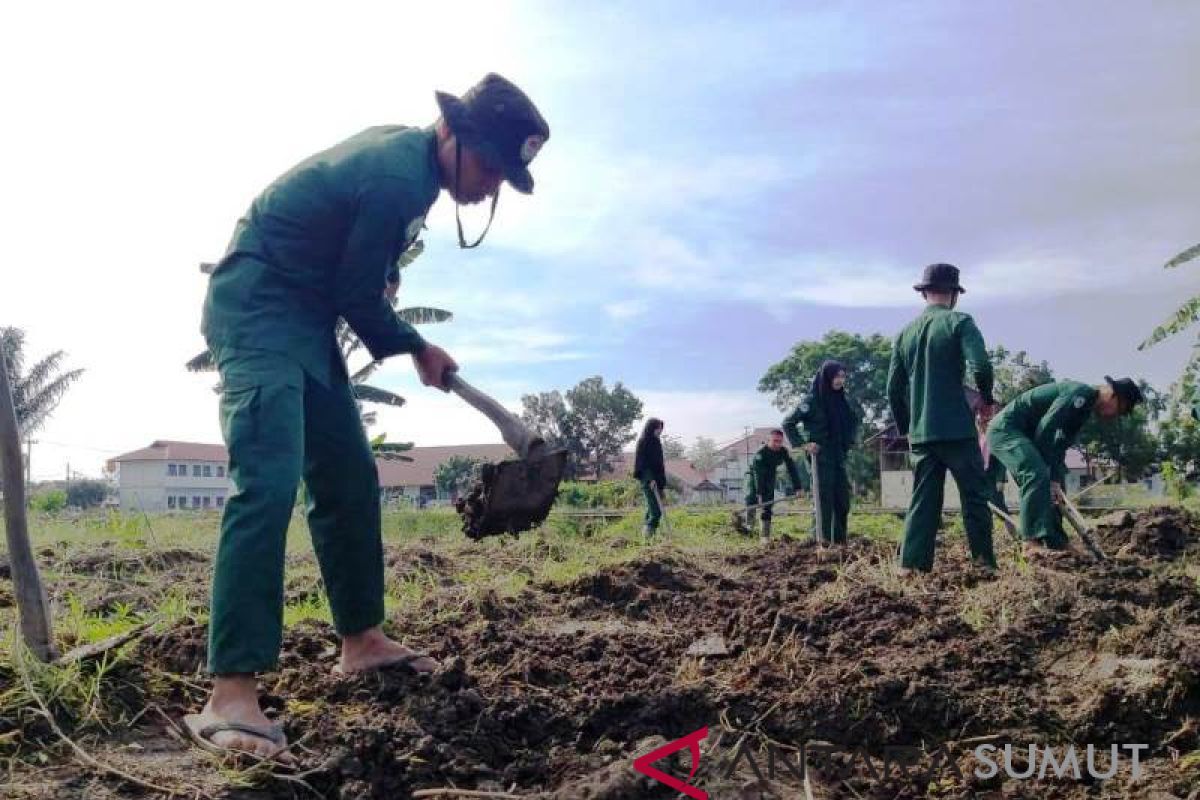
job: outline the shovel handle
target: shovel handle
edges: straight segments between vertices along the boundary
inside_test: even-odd
[[[474,408],[489,418],[499,430],[504,442],[522,458],[529,458],[532,452],[544,446],[543,440],[528,430],[522,422],[493,398],[466,382],[457,372],[451,371],[446,374],[443,381],[444,385]]]

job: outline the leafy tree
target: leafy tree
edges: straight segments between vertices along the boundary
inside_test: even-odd
[[[84,369],[62,371],[62,363],[65,358],[65,351],[55,351],[26,369],[25,334],[23,330],[13,327],[2,327],[0,331],[0,344],[5,355],[5,367],[12,392],[18,427],[23,438],[37,431],[43,426],[66,392],[83,375]]]
[[[1007,403],[1023,392],[1054,380],[1054,375],[1047,362],[1034,363],[1030,361],[1026,351],[1013,352],[1001,345],[988,352],[995,374],[994,396],[1002,404]]]
[[[468,489],[470,484],[474,480],[479,466],[485,462],[476,458],[460,455],[454,455],[438,465],[434,473],[435,483],[439,491],[447,494],[456,499],[460,494]]]
[[[716,442],[709,437],[698,436],[688,452],[687,458],[694,468],[702,475],[707,477],[720,463],[720,457]]]
[[[104,481],[87,479],[72,481],[66,491],[66,504],[73,507],[82,508],[90,508],[102,504],[108,493],[108,486]]]
[[[661,438],[665,460],[686,458],[686,447],[683,441],[680,437],[668,434],[664,434]]]
[[[619,381],[609,390],[600,375],[582,381],[563,395],[556,391],[523,396],[523,421],[552,445],[567,449],[572,463],[567,477],[576,477],[584,467],[592,468],[597,479],[612,471],[611,462],[620,455],[624,446],[637,438],[632,427],[642,413],[643,403]]]

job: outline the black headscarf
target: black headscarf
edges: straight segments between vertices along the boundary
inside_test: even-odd
[[[830,444],[836,452],[844,452],[850,448],[854,431],[854,418],[844,390],[835,390],[832,385],[833,379],[845,369],[842,363],[834,360],[826,360],[814,377],[811,389],[814,400],[823,410],[829,432]]]

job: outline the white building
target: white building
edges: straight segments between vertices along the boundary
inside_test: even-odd
[[[157,512],[188,509],[223,509],[226,499],[234,490],[228,475],[228,453],[222,445],[159,440],[144,448],[118,456],[109,462],[116,474],[120,509],[129,512]]]

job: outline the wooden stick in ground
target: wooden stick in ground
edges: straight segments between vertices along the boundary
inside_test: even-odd
[[[820,499],[821,495],[818,462],[817,456],[814,452],[810,454],[814,514],[816,529],[815,533],[817,540],[818,546],[824,547],[824,530]]]
[[[1064,515],[1077,532],[1081,540],[1096,559],[1102,561],[1106,560],[1106,556],[1092,536],[1087,522],[1065,493],[1055,487],[1055,492],[1063,507]]]
[[[662,520],[668,536],[673,535],[673,531],[667,515],[667,510],[662,492],[658,486],[656,481],[651,481],[651,486],[658,502],[660,511],[662,516]]]
[[[988,506],[993,513],[1002,521],[1006,529],[1013,539],[1019,542],[1021,541],[1017,524],[1015,520],[992,502],[988,501]]]
[[[22,637],[29,650],[41,661],[50,662],[56,657],[49,606],[29,540],[20,435],[7,372],[7,356],[0,342],[0,465],[2,472],[7,545]]]

